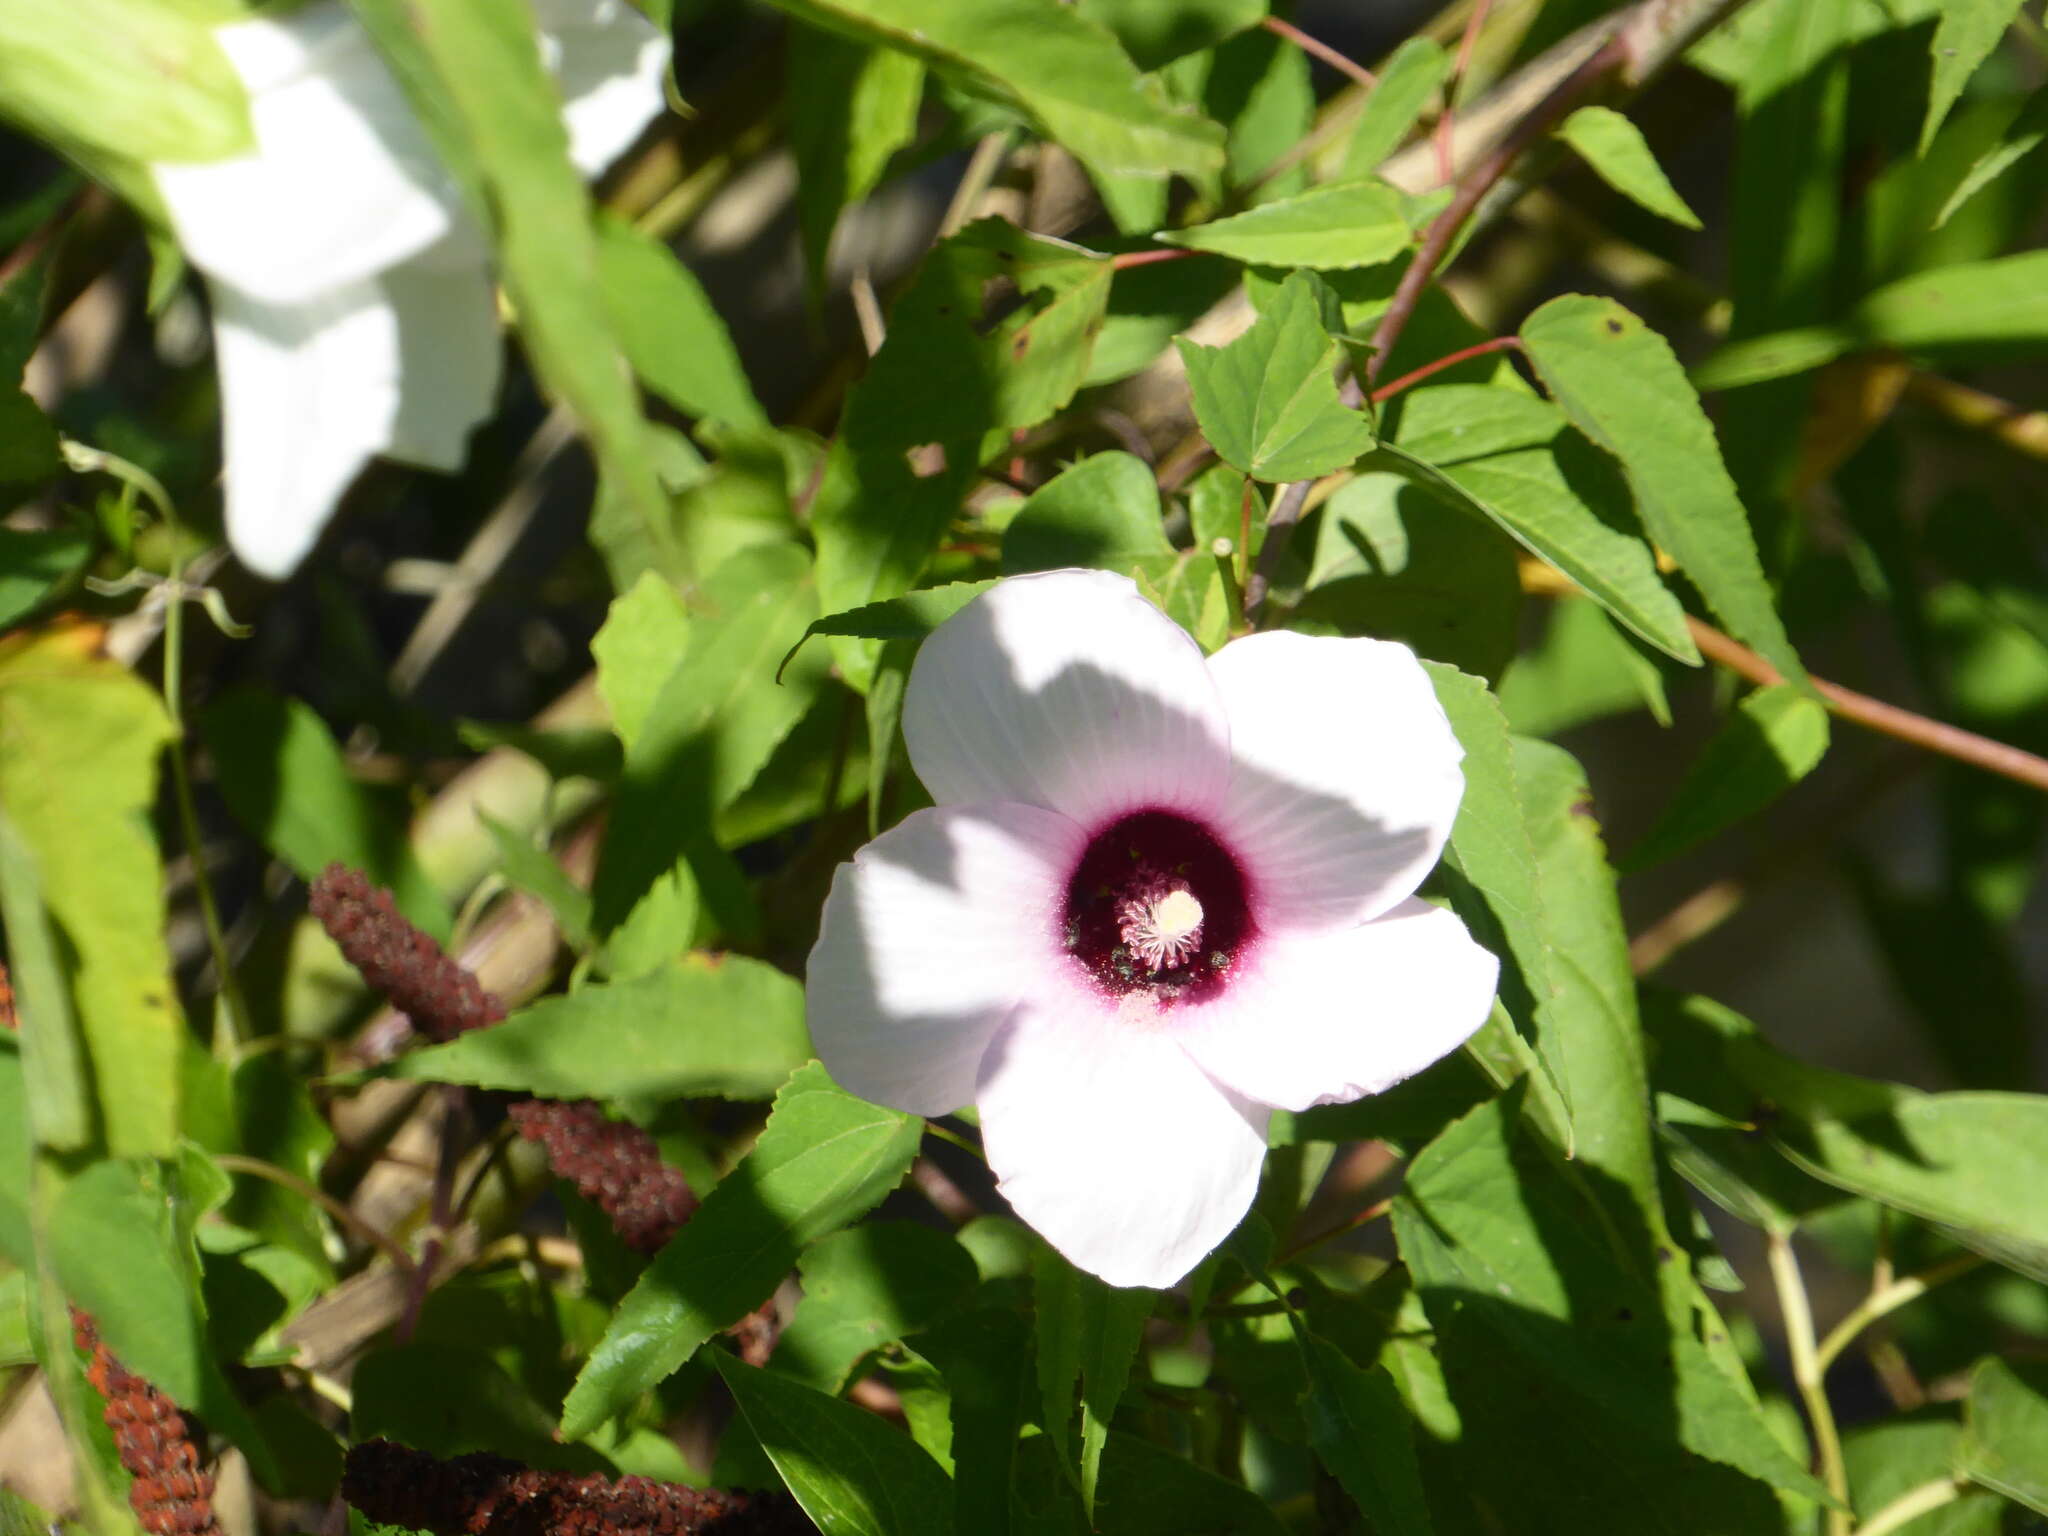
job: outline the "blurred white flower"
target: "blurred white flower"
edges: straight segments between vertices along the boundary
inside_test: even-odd
[[[1237,639],[1210,658],[1120,576],[1076,570],[1007,579],[939,627],[917,654],[901,721],[912,763],[936,802],[877,839],[837,872],[807,974],[810,1031],[823,1063],[850,1092],[920,1114],[977,1103],[987,1159],[1012,1207],[1075,1264],[1117,1285],[1172,1285],[1237,1225],[1257,1189],[1269,1110],[1348,1101],[1389,1088],[1458,1046],[1487,1018],[1499,966],[1454,916],[1411,895],[1440,855],[1462,795],[1461,750],[1416,657],[1401,644],[1276,632]]]
[[[223,25],[215,33],[249,93],[257,151],[225,160],[153,167],[180,244],[210,283],[222,400],[227,528],[234,550],[251,569],[275,578],[288,574],[311,547],[341,494],[372,453],[447,472],[462,466],[468,432],[492,410],[502,355],[487,248],[399,86],[362,28],[339,0],[318,0],[290,14]],[[604,169],[662,109],[668,39],[624,0],[533,0],[547,60],[561,87],[572,158],[586,176]]]

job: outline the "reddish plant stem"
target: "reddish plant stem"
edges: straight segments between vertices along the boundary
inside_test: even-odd
[[[1373,404],[1380,404],[1430,376],[1476,357],[1509,350],[1519,351],[1522,347],[1519,337],[1513,335],[1496,338],[1461,349],[1411,371],[1391,383],[1375,389],[1369,397]]]
[[[2048,794],[2048,759],[1884,702],[1815,676],[1812,685],[1831,713],[1876,732],[2030,786]],[[1715,628],[1688,616],[1688,627],[1702,654],[1762,686],[1785,681],[1769,661]]]
[[[1444,105],[1434,136],[1440,181],[1446,185],[1454,179],[1453,139],[1455,116],[1452,97],[1461,87],[1467,75],[1477,36],[1483,27],[1491,6],[1491,0],[1479,0],[1463,31],[1450,82],[1446,82]]]
[[[1519,156],[1562,118],[1592,84],[1628,61],[1628,48],[1619,33],[1578,66],[1523,118],[1500,144],[1456,184],[1452,200],[1432,222],[1371,339],[1372,356],[1367,360],[1365,382],[1370,387],[1414,312],[1421,295],[1464,223]]]
[[[1377,84],[1376,77],[1368,70],[1335,49],[1310,36],[1288,22],[1269,14],[1259,24],[1266,30],[1343,73],[1370,90]]]
[[[1121,253],[1112,256],[1110,264],[1113,272],[1157,263],[1189,258],[1203,253],[1189,248],[1169,247],[1154,250],[1150,249]]]

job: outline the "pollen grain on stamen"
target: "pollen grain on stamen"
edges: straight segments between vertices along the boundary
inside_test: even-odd
[[[1184,880],[1163,881],[1121,903],[1118,931],[1135,956],[1154,974],[1182,963],[1200,947],[1202,940],[1203,908]]]

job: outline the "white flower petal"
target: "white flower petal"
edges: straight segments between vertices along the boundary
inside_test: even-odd
[[[669,38],[636,9],[620,0],[536,0],[535,9],[548,66],[556,74],[562,94],[572,160],[585,176],[596,176],[612,163],[666,107],[665,80],[669,56]]]
[[[807,1008],[814,1047],[837,1082],[860,1097],[922,1114],[948,1113],[973,1099],[978,1065],[997,1028],[1026,994],[1059,988],[1064,881],[1080,853],[1084,833],[1067,819],[1026,804],[921,809],[865,847],[837,871],[807,970]]]
[[[1461,750],[1423,668],[1408,648],[1397,643],[1270,632],[1233,641],[1208,662],[1226,706],[1235,767],[1220,829],[1249,864],[1259,894],[1261,923],[1271,928],[1345,927],[1373,917],[1413,891],[1441,854],[1462,795]]]
[[[368,457],[389,442],[398,411],[399,342],[396,319],[381,286],[371,282],[339,288],[306,305],[269,305],[241,293],[230,284],[212,284],[214,328],[224,423],[224,467],[227,532],[238,557],[254,572],[278,579],[289,574],[315,542],[336,502]]]
[[[1188,635],[1140,596],[1129,579],[1101,572],[1070,570],[1009,578],[938,627],[919,650],[906,693],[901,727],[913,766],[941,805],[999,799],[1041,805],[1094,828],[1123,811],[1154,806],[1200,816],[1218,808],[1229,776],[1228,736],[1220,700],[1199,649]]]
[[[432,250],[419,259],[390,269],[380,281],[398,325],[399,399],[397,413],[387,440],[378,446],[387,456],[422,467],[453,472],[466,462],[469,433],[493,411],[504,356],[492,280],[483,264],[441,265]]]
[[[1175,1014],[1176,1037],[1190,1057],[1218,1080],[1257,1102],[1296,1111],[1323,1103],[1343,1103],[1384,1090],[1428,1066],[1464,1042],[1488,1017],[1500,968],[1497,958],[1474,942],[1456,915],[1411,898],[1375,920],[1349,929],[1278,935],[1261,945],[1250,975],[1233,976],[1227,992],[1213,1004]]]
[[[450,236],[459,227],[480,260],[483,247],[458,209],[458,194],[394,78],[359,24],[341,6],[323,1],[284,16],[249,20],[218,28],[217,37],[250,91],[256,153],[203,164],[158,164],[155,176],[182,247],[197,267],[273,305],[309,302],[329,288],[362,281]]]
[[[1204,1075],[1166,1032],[1140,1021],[1120,1020],[1072,997],[1025,1006],[990,1046],[977,1096],[984,1146],[1000,1188],[1019,1215],[1073,1263],[1115,1285],[1165,1287],[1177,1282],[1236,1227],[1256,1193],[1265,1147],[1266,1110],[1246,1103]]]

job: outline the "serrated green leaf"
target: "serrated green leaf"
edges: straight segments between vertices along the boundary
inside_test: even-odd
[[[1107,1536],[1188,1536],[1196,1531],[1208,1536],[1283,1536],[1288,1529],[1262,1498],[1240,1483],[1208,1471],[1177,1452],[1128,1433],[1112,1431],[1105,1446],[1095,1528]]]
[[[1693,763],[1663,814],[1623,861],[1623,869],[1633,871],[1663,861],[1763,809],[1811,772],[1829,747],[1828,713],[1818,701],[1798,690],[1782,685],[1759,690],[1744,698]]]
[[[604,1469],[604,1460],[587,1447],[557,1442],[546,1408],[485,1349],[446,1341],[415,1339],[407,1343],[375,1349],[362,1358],[352,1377],[351,1437],[358,1440],[386,1437],[445,1458],[484,1450],[546,1468],[587,1473]]]
[[[34,533],[0,528],[0,628],[12,624],[43,601],[82,569],[93,548],[93,538],[81,531],[67,528]],[[0,415],[0,439],[18,440]],[[0,481],[9,478],[0,466]]]
[[[670,964],[628,981],[590,986],[531,1004],[500,1024],[403,1056],[394,1068],[401,1076],[529,1093],[553,1099],[669,1099],[704,1096],[746,1099],[770,1097],[810,1055],[800,983],[761,961],[729,955]]]
[[[771,1293],[808,1244],[865,1214],[902,1179],[916,1150],[924,1125],[919,1118],[868,1104],[836,1088],[815,1062],[797,1073],[778,1096],[766,1127],[746,1158],[723,1179],[621,1303],[570,1392],[563,1411],[563,1433],[573,1438],[587,1434],[682,1365],[716,1330],[730,1325]]]
[[[812,26],[791,28],[787,47],[789,142],[798,170],[797,214],[812,302],[823,299],[832,237],[842,210],[865,199],[878,184],[892,156],[912,141],[926,74],[924,64],[912,54],[860,43]]]
[[[1410,37],[1399,46],[1382,67],[1345,149],[1342,174],[1346,177],[1368,175],[1387,159],[1407,136],[1433,94],[1449,72],[1452,57],[1436,40],[1425,37]]]
[[[1072,1443],[1071,1430],[1076,1385],[1080,1388],[1082,1431],[1077,1480],[1084,1511],[1093,1514],[1109,1425],[1123,1394],[1157,1294],[1142,1287],[1120,1289],[1076,1268],[1050,1247],[1042,1247],[1033,1264],[1038,1376],[1046,1431],[1060,1450],[1064,1472]]]
[[[1316,477],[1347,466],[1373,445],[1374,433],[1366,416],[1341,404],[1333,375],[1342,349],[1323,327],[1322,286],[1309,273],[1291,273],[1259,319],[1239,338],[1221,347],[1202,347],[1182,338],[1176,342],[1186,366],[1197,416],[1204,434],[1221,458],[1253,478],[1274,483]]]
[[[817,593],[806,551],[788,542],[743,549],[705,581],[688,651],[665,679],[626,758],[618,794],[592,886],[594,932],[607,936],[679,859],[688,859],[707,900],[728,924],[745,921],[728,903],[729,869],[712,839],[712,818],[746,788],[779,743],[805,714],[825,682],[823,661],[802,660],[775,683],[776,661],[787,653],[817,613]]]
[[[1992,1357],[1981,1360],[1971,1372],[1962,1433],[1955,1450],[1956,1471],[2040,1514],[2048,1515],[2048,1375],[2038,1363],[2022,1364]]]
[[[657,561],[680,577],[683,554],[671,527],[668,497],[658,471],[654,438],[640,409],[623,340],[601,286],[599,245],[583,178],[571,161],[559,93],[545,66],[531,8],[466,0],[356,0],[365,12],[380,12],[383,27],[408,34],[420,51],[412,60],[391,55],[393,66],[430,128],[438,121],[463,137],[482,187],[504,280],[527,351],[544,388],[576,413],[609,490],[639,524]],[[407,73],[423,59],[433,80]]]
[[[1919,149],[1923,156],[1975,70],[1988,58],[2020,10],[2021,0],[1945,0],[1939,11],[1940,19],[1931,41],[1932,76],[1926,114],[1921,131]]]
[[[977,581],[959,582],[907,594],[819,618],[806,627],[804,640],[816,635],[847,636],[880,640],[920,640],[994,584],[993,578]]]
[[[1206,224],[1160,233],[1161,241],[1253,264],[1338,270],[1374,266],[1392,260],[1410,246],[1414,236],[1403,195],[1383,182],[1365,180],[1325,184]]]
[[[30,1172],[33,1147],[26,1081],[21,1054],[12,1042],[0,1042],[0,1254],[24,1269],[34,1267],[35,1257],[30,1220]]]
[[[596,687],[610,712],[619,741],[632,748],[665,682],[681,663],[689,644],[691,632],[689,613],[671,583],[649,570],[608,606],[605,621],[590,644],[596,667]]]
[[[1689,229],[1701,229],[1701,222],[1668,180],[1641,132],[1632,121],[1613,109],[1595,105],[1576,109],[1556,131],[1610,186],[1652,213]]]
[[[222,692],[201,715],[197,725],[214,764],[216,783],[230,810],[247,831],[303,879],[311,881],[331,862],[343,862],[391,890],[400,911],[419,928],[445,942],[452,924],[447,907],[418,861],[401,821],[352,776],[324,721],[307,705],[251,684]]]
[[[1776,611],[1745,512],[1720,454],[1714,432],[1668,343],[1613,300],[1569,295],[1547,302],[1526,320],[1520,332],[1527,354],[1550,393],[1576,427],[1616,458],[1627,472],[1645,530],[1677,561],[1734,635],[1759,651],[1789,681],[1804,684],[1805,675]]]
[[[869,1222],[817,1241],[798,1262],[804,1297],[777,1344],[773,1368],[826,1392],[839,1392],[860,1359],[883,1345],[940,1324],[973,1290],[979,1278],[971,1255],[947,1233],[908,1222]]]
[[[696,278],[669,247],[616,216],[601,213],[595,224],[597,274],[607,315],[629,362],[648,388],[683,412],[742,426],[767,426],[767,418],[753,392],[725,324]]]
[[[1170,107],[1156,81],[1144,79],[1107,29],[1055,0],[985,0],[968,9],[948,0],[775,0],[780,8],[801,20],[919,57],[961,85],[1021,112],[1047,137],[1070,149],[1099,181],[1119,175],[1159,178],[1177,174],[1197,177],[1220,168],[1221,131],[1199,115]]]
[[[712,1360],[747,1422],[801,1506],[824,1536],[941,1536],[952,1529],[953,1489],[944,1471],[916,1442],[866,1411],[797,1382],[746,1365],[719,1351]]]
[[[2048,90],[2038,90],[2029,96],[2017,116],[1993,146],[1983,151],[1969,166],[1935,217],[1934,228],[1939,230],[1969,201],[2048,140]]]
[[[1308,1420],[1310,1445],[1378,1530],[1388,1536],[1429,1536],[1433,1533],[1415,1452],[1411,1418],[1394,1383],[1383,1369],[1363,1370],[1329,1342],[1306,1332],[1301,1339],[1309,1374]]]
[[[1521,735],[1551,738],[1582,723],[1647,706],[1660,725],[1670,725],[1671,715],[1662,675],[1654,661],[1634,647],[1600,605],[1582,598],[1552,602],[1541,642],[1519,653],[1498,684],[1498,694],[1512,730]]]
[[[1625,487],[1567,431],[1564,417],[1552,405],[1517,391],[1481,385],[1450,385],[1418,391],[1404,402],[1396,445],[1380,444],[1374,457],[1454,506],[1482,515],[1564,573],[1631,630],[1677,659],[1697,664],[1699,653],[1685,626],[1685,613],[1657,572],[1654,553],[1631,523]]]
[[[53,986],[68,984],[68,1006],[83,1047],[76,1081],[89,1084],[93,1129],[116,1154],[168,1155],[176,1143],[175,1061],[181,1028],[164,933],[163,870],[150,818],[156,806],[158,759],[172,732],[156,692],[115,662],[78,653],[76,639],[61,633],[12,643],[0,659],[0,811],[34,864],[34,886],[60,943],[52,956]]]

